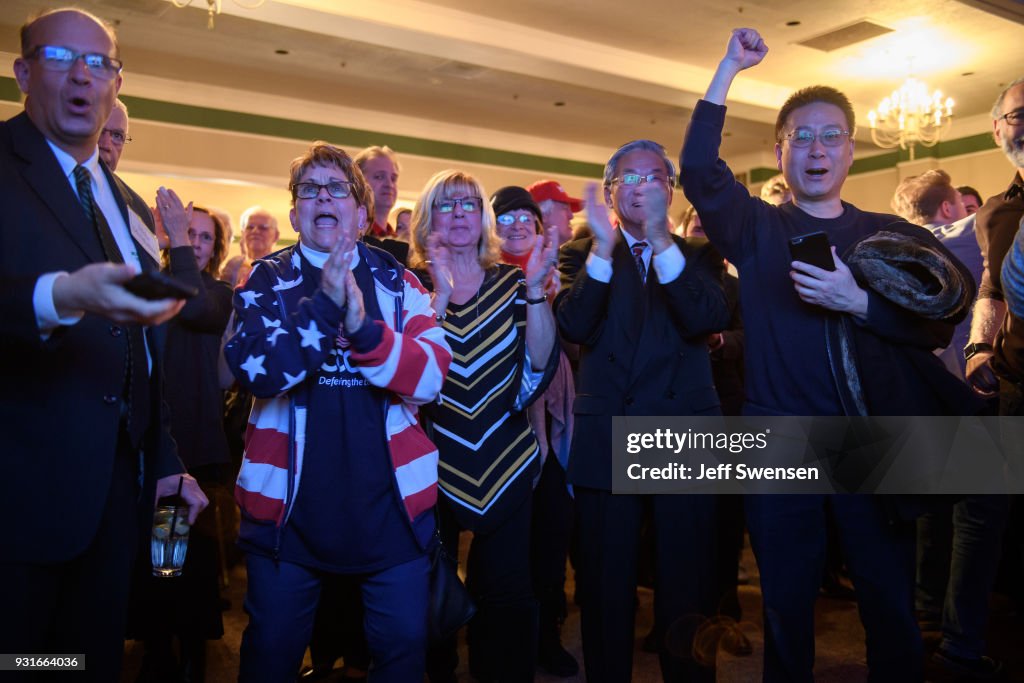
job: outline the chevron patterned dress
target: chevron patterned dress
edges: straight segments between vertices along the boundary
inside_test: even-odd
[[[526,352],[525,334],[526,324],[525,284],[522,271],[517,267],[500,264],[488,271],[477,295],[462,305],[449,303],[443,327],[453,353],[453,360],[441,391],[441,402],[430,407],[434,439],[439,451],[439,485],[461,525],[471,530],[484,530],[504,519],[504,511],[514,509],[532,490],[532,482],[539,469],[539,448],[525,412],[514,408],[521,384]]]

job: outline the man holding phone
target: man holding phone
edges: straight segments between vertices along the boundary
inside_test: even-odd
[[[8,521],[5,549],[0,559],[0,585],[5,586],[0,615],[0,652],[85,655],[88,681],[118,681],[130,571],[141,524],[156,495],[171,495],[180,489],[192,522],[208,501],[177,458],[160,397],[160,334],[143,334],[143,326],[157,325],[175,315],[184,303],[175,299],[148,301],[126,291],[125,284],[137,271],[156,267],[153,227],[130,212],[119,180],[100,163],[96,145],[121,83],[121,63],[113,29],[92,15],[74,8],[44,12],[21,28],[21,55],[14,61],[14,74],[25,99],[25,111],[0,125],[0,318],[5,322],[0,340],[0,411],[4,416],[5,443],[0,460],[6,475],[0,479],[0,517]]]
[[[759,64],[769,50],[756,30],[735,29],[704,99],[695,106],[681,154],[681,182],[688,198],[698,211],[708,238],[739,271],[747,346],[745,415],[841,416],[898,414],[926,415],[959,409],[943,404],[944,398],[927,388],[929,381],[955,380],[929,351],[948,344],[955,320],[930,320],[878,294],[840,258],[883,229],[939,256],[958,279],[971,276],[930,234],[889,215],[864,212],[841,200],[841,191],[853,160],[855,121],[850,101],[834,87],[816,86],[799,90],[781,107],[775,127],[777,163],[793,193],[792,201],[776,207],[751,196],[719,157],[727,91],[738,72]],[[870,495],[764,495],[746,497],[748,527],[761,572],[765,611],[765,681],[813,681],[814,652],[813,606],[820,586],[825,552],[825,504],[832,504],[867,635],[867,658],[872,680],[918,681],[922,679],[922,645],[913,610],[913,537],[910,525],[890,524],[889,512]],[[832,271],[792,257],[790,240],[825,246],[815,231],[827,237]],[[954,315],[964,316],[974,289],[966,283]],[[841,340],[853,340],[849,346],[834,345]]]

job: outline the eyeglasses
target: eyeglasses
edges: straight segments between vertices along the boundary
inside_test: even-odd
[[[511,226],[516,222],[518,222],[525,225],[534,223],[534,215],[528,213],[516,215],[511,214],[503,214],[497,217],[498,223],[506,227]]]
[[[612,182],[627,186],[640,185],[646,183],[664,183],[670,180],[662,174],[654,174],[642,175],[629,173],[613,179]]]
[[[275,228],[269,224],[255,223],[250,223],[245,226],[243,230],[246,232],[252,232],[256,231],[263,232],[268,232]]]
[[[1012,125],[1017,125],[1024,124],[1024,108],[1020,108],[1009,112],[995,119],[996,121],[1003,120]]]
[[[77,60],[81,58],[92,75],[103,80],[110,80],[114,78],[122,71],[123,61],[97,53],[80,53],[63,46],[41,45],[33,49],[25,58],[31,58],[38,57],[43,67],[48,70],[64,72],[69,71]]]
[[[103,128],[101,131],[101,135],[104,133],[109,134],[113,143],[117,146],[121,146],[132,141],[132,138],[123,131],[115,129]]]
[[[830,147],[837,147],[841,145],[850,134],[848,130],[833,129],[829,129],[816,134],[804,128],[782,136],[789,141],[791,146],[797,148],[807,148],[811,146],[816,139],[821,142],[823,146]]]
[[[201,242],[208,243],[213,243],[215,240],[215,236],[209,233],[198,233],[193,229],[189,228],[187,232],[187,235],[190,240],[194,239],[198,236]]]
[[[463,211],[467,213],[474,213],[480,211],[482,204],[482,199],[479,197],[464,197],[462,198],[454,198],[442,199],[435,202],[434,207],[441,213],[449,213],[453,211],[456,205],[460,205]]]
[[[307,182],[297,183],[292,186],[292,190],[295,197],[301,199],[313,199],[318,197],[322,188],[326,188],[329,195],[334,198],[339,199],[344,199],[351,195],[352,187],[352,183],[347,181],[333,181],[326,184],[320,184],[313,182]]]

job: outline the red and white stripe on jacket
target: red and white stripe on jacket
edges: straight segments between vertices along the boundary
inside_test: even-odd
[[[363,353],[351,352],[350,359],[355,368],[370,384],[391,391],[386,414],[386,434],[397,487],[410,521],[430,511],[436,503],[438,452],[417,421],[417,405],[432,401],[437,397],[451,361],[451,352],[445,340],[443,330],[436,324],[428,293],[411,273],[403,271],[401,294],[375,276],[375,293],[386,322],[374,321],[383,328],[381,341],[375,348]],[[304,451],[306,407],[297,400],[298,394],[283,392],[272,398],[256,399],[249,419],[242,465],[236,484],[235,498],[244,512],[252,518],[283,524],[291,501],[299,492]],[[292,490],[288,492],[289,446],[289,420],[294,415],[295,422],[294,445],[294,474]],[[282,289],[294,289],[302,279],[288,281],[278,278],[274,289],[285,299],[289,298]],[[275,292],[267,291],[268,299],[274,299]],[[401,322],[401,332],[394,331]],[[289,267],[281,262],[272,265]]]

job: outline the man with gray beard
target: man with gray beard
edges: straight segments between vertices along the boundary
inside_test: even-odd
[[[1024,76],[1015,80],[999,94],[992,111],[995,140],[1015,168],[1013,180],[1006,192],[989,198],[977,214],[976,232],[985,266],[974,314],[969,344],[964,348],[967,380],[978,393],[990,395],[999,394],[1001,415],[1024,415],[1022,392],[1024,388],[1024,320],[1007,314],[1000,275],[1003,260],[1012,243],[1024,210]]]

